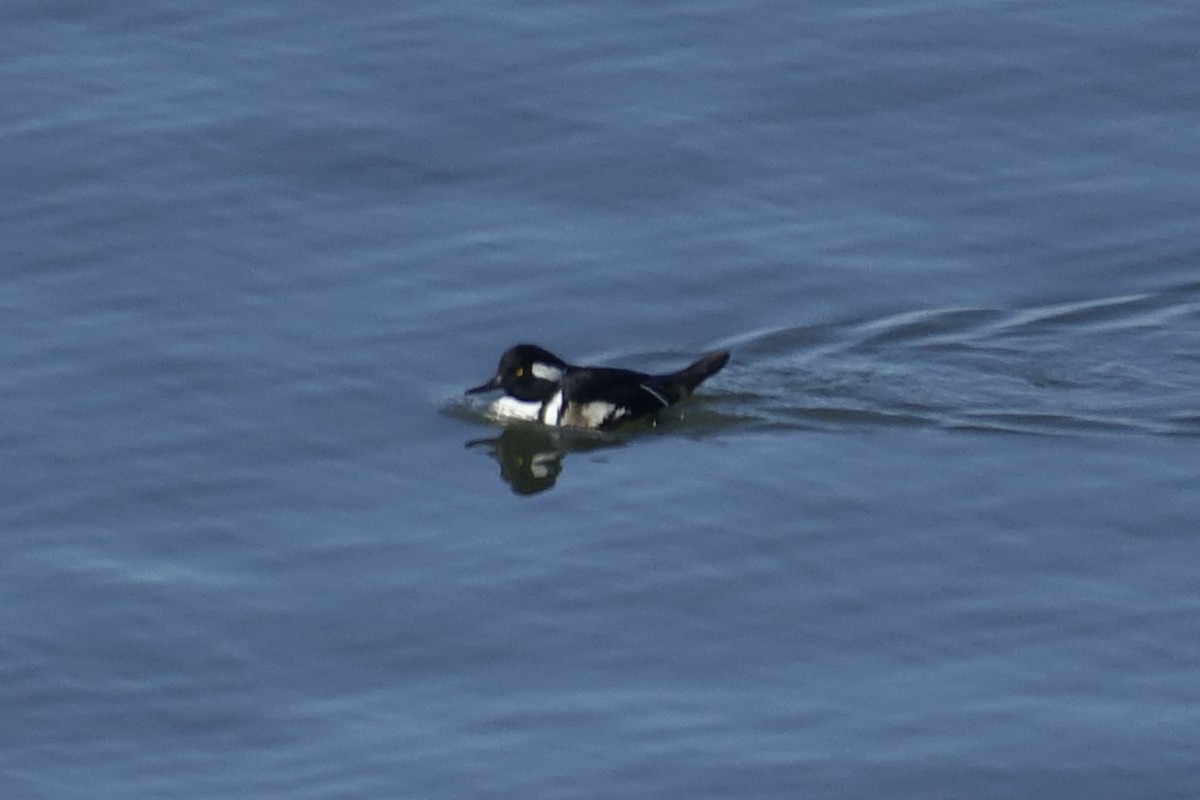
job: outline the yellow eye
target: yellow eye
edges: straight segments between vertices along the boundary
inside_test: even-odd
[[[518,378],[523,376],[525,372],[524,367],[520,367],[516,370],[515,374]]]

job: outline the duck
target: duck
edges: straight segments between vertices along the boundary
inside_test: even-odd
[[[730,360],[729,350],[718,350],[707,353],[679,371],[661,374],[650,374],[623,368],[573,365],[546,349],[535,344],[521,343],[505,351],[493,376],[482,384],[466,390],[468,395],[499,391],[504,394],[489,406],[491,414],[501,420],[524,420],[554,427],[610,431],[632,420],[649,417],[690,396],[700,384],[720,371]]]

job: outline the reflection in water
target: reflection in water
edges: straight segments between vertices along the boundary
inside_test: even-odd
[[[562,461],[565,454],[621,445],[620,440],[605,435],[552,428],[534,424],[513,424],[504,428],[497,437],[467,441],[466,447],[489,446],[491,456],[499,463],[502,479],[510,485],[515,493],[525,495],[535,494],[553,488],[562,469]]]

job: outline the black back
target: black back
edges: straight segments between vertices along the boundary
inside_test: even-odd
[[[562,382],[565,402],[584,404],[595,402],[609,403],[625,411],[600,426],[608,428],[627,420],[656,413],[690,395],[700,383],[724,367],[730,356],[729,351],[715,351],[702,357],[686,368],[674,373],[654,375],[618,368],[572,368]]]

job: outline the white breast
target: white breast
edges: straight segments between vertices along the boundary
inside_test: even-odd
[[[490,415],[500,419],[510,419],[530,421],[538,421],[542,403],[534,401],[522,401],[507,395],[504,395],[493,402],[489,408]]]
[[[564,399],[563,389],[559,389],[545,404],[541,414],[541,420],[544,424],[551,425],[558,425],[560,421]]]
[[[537,421],[550,426],[566,426],[588,428],[596,428],[606,423],[621,419],[628,414],[628,409],[603,401],[594,401],[584,404],[564,406],[563,392],[559,390],[545,404],[535,401],[522,401],[506,395],[495,400],[489,407],[490,416],[503,420]]]

